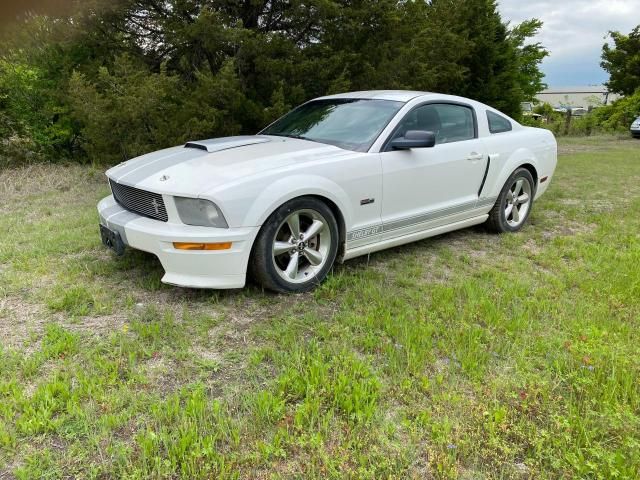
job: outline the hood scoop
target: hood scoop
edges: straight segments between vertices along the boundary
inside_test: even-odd
[[[183,148],[189,148],[202,150],[211,153],[234,148],[270,142],[271,138],[260,136],[233,136],[199,141],[190,141],[185,144]]]

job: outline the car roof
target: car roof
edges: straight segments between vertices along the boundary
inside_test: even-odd
[[[338,99],[368,99],[389,100],[407,103],[417,98],[424,101],[435,100],[466,103],[467,104],[473,104],[476,108],[482,106],[491,110],[492,108],[471,99],[457,96],[432,92],[401,90],[373,90],[369,91],[360,91],[343,93],[325,96],[313,100]],[[496,110],[497,113],[504,114]]]
[[[390,100],[404,102],[408,102],[413,99],[420,96],[430,95],[433,93],[427,92],[399,90],[372,90],[370,91],[360,91],[343,93],[325,96],[317,98],[315,100],[324,99],[369,99]]]
[[[500,111],[490,106],[472,99],[453,95],[421,91],[399,90],[371,90],[369,91],[363,91],[349,92],[331,95],[316,98],[312,100],[343,99],[372,99],[398,101],[404,103],[408,103],[417,98],[419,102],[424,101],[435,101],[459,103],[472,106],[476,109],[491,111],[509,119],[513,125],[520,126],[519,122]]]

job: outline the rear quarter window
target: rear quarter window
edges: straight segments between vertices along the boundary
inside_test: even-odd
[[[506,118],[500,115],[490,111],[487,111],[487,116],[489,128],[490,133],[494,134],[506,132],[511,131],[513,127],[511,122]]]

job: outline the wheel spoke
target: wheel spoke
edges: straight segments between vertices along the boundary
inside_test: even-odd
[[[295,279],[298,273],[299,256],[299,252],[294,252],[296,253],[292,254],[287,267],[285,271],[285,273],[289,278],[294,279]]]
[[[515,187],[513,194],[517,198],[520,194],[522,190],[524,180],[522,179],[520,179],[516,182]]]
[[[513,192],[510,190],[509,190],[506,195],[506,198],[509,202],[513,200],[514,196]]]
[[[512,204],[510,204],[506,207],[505,212],[505,219],[508,220],[511,214],[514,209],[514,205]]]
[[[520,221],[520,216],[519,211],[517,206],[514,206],[512,210],[512,215],[513,221],[518,222]]]
[[[304,254],[311,264],[311,265],[316,266],[322,263],[323,257],[321,253],[319,251],[308,248],[304,251]]]
[[[300,235],[300,223],[299,214],[297,213],[293,213],[287,220],[287,224],[293,237],[297,240],[299,239]]]
[[[287,242],[277,241],[274,244],[273,248],[273,252],[274,256],[276,256],[289,252],[293,247],[293,245]]]
[[[525,192],[523,192],[517,199],[517,203],[520,204],[525,204],[529,202],[529,195]]]
[[[309,227],[303,234],[303,240],[306,241],[310,240],[314,237],[324,229],[324,224],[322,221],[318,220],[314,220],[312,224]]]

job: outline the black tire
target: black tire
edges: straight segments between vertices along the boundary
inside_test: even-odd
[[[323,281],[332,267],[338,252],[339,240],[339,227],[333,212],[324,202],[314,197],[299,197],[288,202],[281,206],[265,221],[255,241],[249,263],[249,270],[254,280],[266,289],[280,293],[300,293],[312,290]],[[282,235],[282,229],[289,217],[296,212],[300,212],[301,222],[305,220],[306,213],[313,212],[326,221],[323,232],[327,229],[330,238],[323,265],[311,274],[308,280],[294,282],[285,280],[279,271],[276,261],[282,261],[274,258],[274,244],[277,235]],[[302,253],[299,258],[301,262],[308,261]],[[318,236],[317,244],[321,243]],[[292,243],[292,249],[297,248]]]
[[[493,207],[489,213],[489,217],[485,224],[489,230],[497,233],[514,232],[519,231],[525,224],[533,206],[533,199],[535,195],[535,191],[536,185],[530,172],[525,168],[517,168],[508,179],[502,189]],[[507,207],[508,197],[513,185],[520,179],[528,182],[530,194],[530,204],[527,209],[523,219],[516,225],[510,224],[505,214],[505,208]]]

